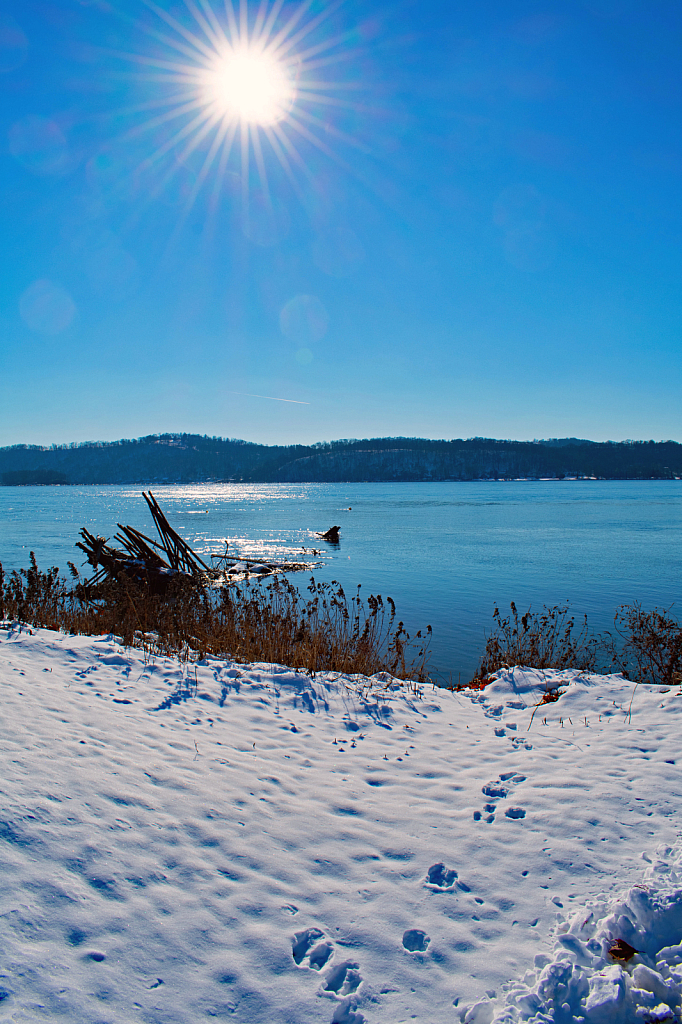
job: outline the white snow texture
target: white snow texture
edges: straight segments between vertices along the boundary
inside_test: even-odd
[[[124,648],[112,637],[78,637],[0,624],[0,1021],[68,1021],[77,1024],[189,1024],[217,1019],[248,1024],[442,1024],[680,1021],[682,990],[682,854],[678,842],[682,784],[678,760],[682,710],[679,688],[637,687],[622,678],[516,669],[501,673],[483,692],[458,694],[375,678],[308,675],[275,665],[241,665],[210,658],[193,665]],[[618,938],[640,951],[627,962],[616,962],[608,951]],[[540,704],[543,693],[558,686],[565,692],[555,703]]]

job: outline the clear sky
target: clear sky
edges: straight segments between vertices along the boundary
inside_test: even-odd
[[[0,238],[0,444],[64,442],[183,430],[278,444],[372,435],[682,439],[682,60],[682,6],[675,0],[475,0],[250,2],[233,10],[222,0],[4,0],[0,17]]]

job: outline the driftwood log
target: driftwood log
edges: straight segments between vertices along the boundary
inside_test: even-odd
[[[81,541],[76,544],[85,554],[95,573],[85,584],[91,589],[108,580],[117,580],[123,577],[149,589],[152,593],[163,594],[174,584],[183,583],[222,586],[249,578],[314,568],[311,562],[274,562],[229,556],[226,549],[224,555],[211,555],[211,565],[207,564],[170,525],[151,491],[143,494],[157,530],[158,540],[152,539],[133,527],[117,524],[119,531],[113,539],[120,547],[111,546],[106,538],[93,535],[85,527],[80,530]]]

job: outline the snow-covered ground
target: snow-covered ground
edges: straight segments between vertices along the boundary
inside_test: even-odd
[[[682,872],[677,842],[682,802],[682,698],[678,688],[645,690],[619,678],[513,670],[476,695],[402,686],[384,680],[305,674],[270,665],[242,666],[212,659],[189,665],[124,649],[112,637],[76,637],[6,625],[0,629],[0,790],[0,1021],[64,1020],[81,1024],[189,1024],[216,1019],[252,1024],[379,1024],[510,1021],[678,1021],[682,981]],[[621,966],[606,951],[618,937],[643,952]],[[559,701],[537,707],[544,689],[566,683]]]

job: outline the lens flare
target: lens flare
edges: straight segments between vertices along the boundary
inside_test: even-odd
[[[58,284],[46,279],[39,279],[29,286],[20,297],[19,304],[20,315],[30,330],[40,334],[55,336],[70,326],[76,315],[76,306],[68,292]]]

